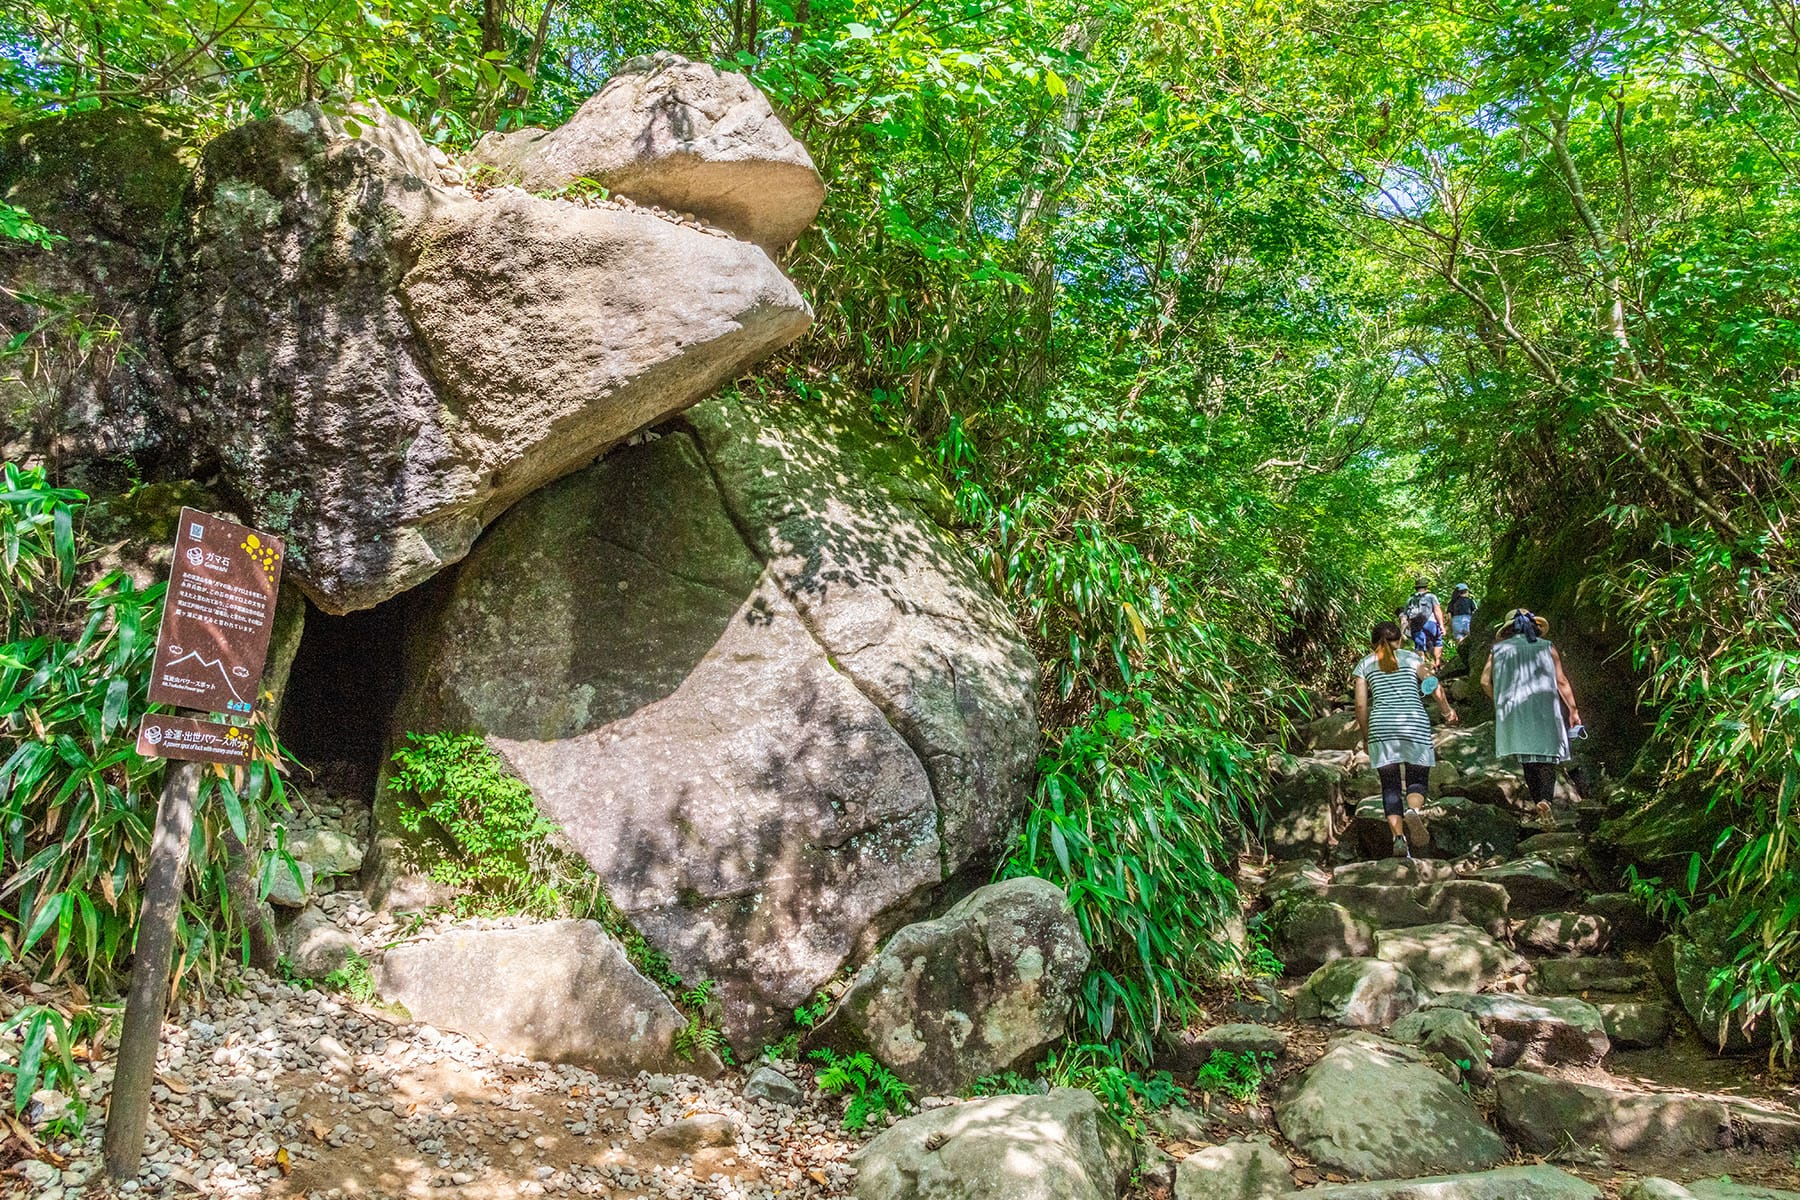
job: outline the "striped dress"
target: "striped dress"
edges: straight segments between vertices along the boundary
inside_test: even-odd
[[[1436,764],[1431,724],[1425,709],[1417,672],[1424,660],[1412,650],[1400,649],[1397,653],[1397,670],[1390,672],[1381,670],[1374,654],[1367,655],[1355,668],[1355,674],[1368,682],[1370,705],[1368,750],[1370,765],[1375,768],[1402,762],[1429,767]]]

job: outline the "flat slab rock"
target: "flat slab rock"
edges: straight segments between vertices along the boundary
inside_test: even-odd
[[[1136,1164],[1133,1143],[1088,1091],[1056,1087],[1044,1096],[997,1096],[927,1111],[896,1123],[864,1146],[850,1160],[858,1170],[855,1197],[866,1200],[1116,1200]]]
[[[1292,1166],[1288,1159],[1264,1139],[1230,1142],[1199,1151],[1183,1159],[1176,1170],[1174,1192],[1175,1200],[1273,1200],[1290,1195],[1293,1191]]]
[[[1474,992],[1525,972],[1527,965],[1521,957],[1478,928],[1459,923],[1445,923],[1382,931],[1376,933],[1376,958],[1403,966],[1423,988],[1433,992]]]
[[[1315,1064],[1291,1080],[1274,1108],[1281,1133],[1313,1162],[1357,1178],[1407,1178],[1436,1172],[1476,1170],[1495,1166],[1509,1156],[1503,1140],[1482,1121],[1470,1098],[1428,1062],[1424,1052],[1365,1033],[1352,1033],[1335,1041]]]
[[[1507,1071],[1498,1076],[1495,1087],[1498,1118],[1502,1126],[1527,1152],[1545,1154],[1574,1150],[1621,1154],[1632,1153],[1681,1154],[1727,1148],[1733,1139],[1727,1106],[1718,1101],[1676,1093],[1632,1092],[1552,1078],[1525,1071]]]
[[[1434,997],[1431,1006],[1455,1008],[1470,1014],[1490,1039],[1492,1064],[1499,1067],[1516,1065],[1598,1064],[1612,1048],[1601,1013],[1591,1005],[1575,998],[1525,996],[1513,994],[1472,994],[1451,993]]]
[[[457,928],[430,940],[400,945],[388,951],[374,970],[378,991],[385,1000],[403,1005],[415,1020],[481,1037],[500,1050],[542,1060],[578,1064],[602,1074],[628,1076],[642,1071],[717,1074],[721,1064],[709,1051],[691,1063],[675,1055],[672,1038],[687,1023],[662,992],[631,965],[621,944],[594,921],[565,920],[514,928],[485,929]]]
[[[1551,995],[1577,995],[1588,992],[1623,993],[1636,992],[1647,983],[1646,974],[1639,967],[1619,959],[1603,958],[1546,959],[1537,963],[1533,972],[1532,990]]]
[[[1474,1173],[1314,1187],[1294,1194],[1324,1200],[1598,1200],[1601,1194],[1594,1185],[1546,1164]]]

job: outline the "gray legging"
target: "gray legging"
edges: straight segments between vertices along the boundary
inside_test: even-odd
[[[1396,763],[1377,768],[1377,772],[1382,786],[1384,814],[1395,817],[1404,815],[1405,809],[1404,792],[1415,792],[1422,798],[1427,795],[1429,768],[1418,764]]]

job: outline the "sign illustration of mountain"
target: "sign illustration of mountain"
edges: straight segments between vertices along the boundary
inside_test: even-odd
[[[152,703],[244,716],[254,710],[271,632],[285,546],[281,539],[204,512],[183,508],[179,522],[167,595],[148,698]]]

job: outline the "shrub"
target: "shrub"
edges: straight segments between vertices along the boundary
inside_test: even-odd
[[[1201,1091],[1222,1092],[1240,1102],[1246,1102],[1255,1096],[1272,1073],[1273,1060],[1271,1056],[1250,1052],[1240,1054],[1222,1050],[1214,1052],[1196,1073],[1194,1086]]]
[[[827,1047],[811,1051],[810,1057],[825,1064],[816,1074],[815,1083],[826,1096],[844,1093],[849,1096],[842,1124],[845,1129],[854,1132],[860,1131],[889,1112],[903,1113],[910,1103],[911,1089],[864,1051],[842,1056]]]

